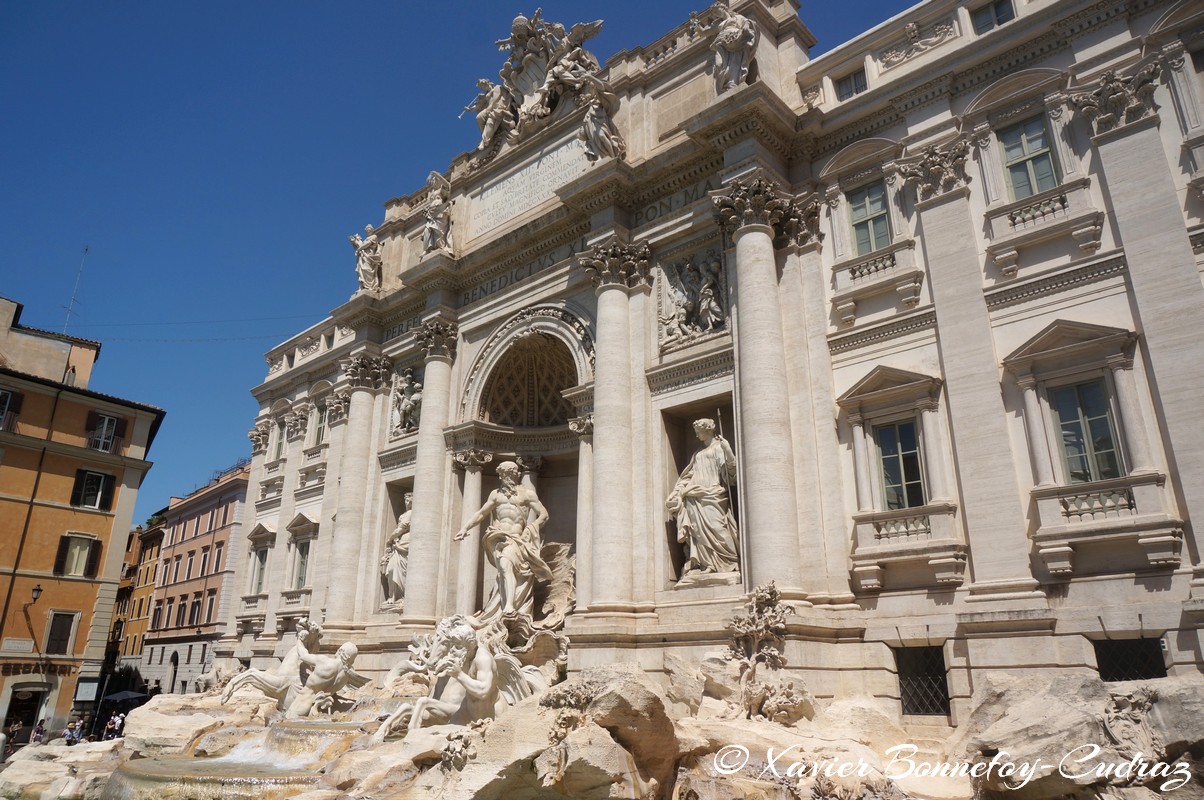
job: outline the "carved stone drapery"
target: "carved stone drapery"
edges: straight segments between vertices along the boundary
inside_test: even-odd
[[[270,437],[270,426],[268,422],[264,421],[258,423],[248,431],[248,437],[251,442],[253,455],[266,450]]]
[[[419,345],[425,350],[427,358],[439,358],[452,359],[454,355],[458,333],[458,327],[455,323],[438,320],[432,320],[424,323],[416,334],[416,339]]]
[[[351,387],[375,389],[388,385],[392,362],[384,356],[374,357],[360,354],[352,357],[343,364],[343,371]]]
[[[1138,69],[1131,75],[1122,77],[1112,70],[1103,72],[1096,88],[1089,92],[1073,94],[1069,99],[1070,106],[1091,120],[1097,135],[1139,120],[1157,111],[1153,97],[1157,81],[1162,73],[1162,66],[1155,61]]]
[[[959,139],[942,148],[932,145],[926,146],[917,160],[898,164],[897,170],[907,184],[916,186],[920,199],[927,199],[964,185],[968,179],[964,169],[965,161],[969,153],[970,143],[965,139]]]
[[[573,433],[582,438],[592,436],[593,430],[593,415],[586,415],[569,419],[569,428]]]
[[[492,462],[494,456],[493,453],[475,448],[467,448],[467,449],[456,451],[453,457],[457,466],[466,470],[474,468],[478,469]]]
[[[588,272],[596,287],[619,285],[631,288],[650,285],[651,253],[649,246],[646,242],[625,244],[613,239],[609,243],[594,245],[590,252],[577,257],[578,264]]]

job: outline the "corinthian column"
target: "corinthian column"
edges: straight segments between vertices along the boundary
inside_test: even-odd
[[[456,613],[470,615],[481,609],[476,606],[481,549],[479,524],[470,528],[468,536],[459,543],[456,592]],[[464,480],[461,527],[464,527],[482,505],[482,467],[492,461],[494,454],[472,448],[455,452],[455,464],[464,470]]]
[[[787,386],[786,363],[774,246],[775,226],[797,216],[791,200],[779,196],[772,185],[758,177],[750,181],[733,181],[727,193],[714,198],[718,223],[731,234],[735,245],[737,288],[732,310],[736,320],[736,389],[740,426],[741,475],[739,480],[746,529],[743,533],[747,583],[754,586],[774,579],[783,589],[800,588],[801,579],[795,487],[795,472]]]
[[[417,440],[410,554],[407,576],[404,616],[408,621],[420,623],[434,621],[440,569],[440,537],[444,534],[443,521],[444,498],[447,479],[446,451],[444,439],[450,409],[451,369],[458,332],[456,324],[440,320],[433,320],[425,323],[417,332],[416,339],[426,352],[422,409]]]
[[[391,364],[387,358],[358,354],[342,365],[350,392],[339,477],[338,503],[332,540],[326,608],[326,619],[330,622],[348,622],[352,620],[355,605],[367,492],[367,481],[372,454],[374,397],[377,390],[387,385]]]
[[[650,251],[646,243],[628,245],[613,241],[606,245],[595,245],[590,253],[579,257],[579,263],[593,278],[597,295],[597,337],[595,346],[594,425],[593,471],[591,556],[592,588],[591,611],[625,612],[633,610],[633,506],[631,412],[632,404],[630,326],[628,307],[628,289],[646,279],[650,268]]]

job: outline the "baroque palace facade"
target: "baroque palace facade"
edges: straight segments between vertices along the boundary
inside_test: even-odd
[[[1100,670],[1106,677],[1196,673],[1203,663],[1204,429],[1197,420],[1204,365],[1204,7],[1193,0],[927,1],[812,61],[813,39],[792,0],[736,0],[702,10],[657,40],[598,63],[586,48],[598,25],[517,17],[499,83],[480,81],[479,144],[413,194],[387,201],[383,223],[353,238],[359,290],[325,319],[270,351],[255,422],[247,520],[229,547],[240,585],[218,653],[261,666],[288,649],[304,616],[358,645],[365,672],[388,670],[413,636],[446,615],[477,611],[491,594],[498,554],[485,551],[472,517],[499,484],[497,465],[514,461],[548,513],[542,541],[573,546],[576,606],[565,622],[571,670],[628,660],[657,675],[673,653],[695,659],[724,645],[728,620],[749,589],[773,581],[790,604],[787,667],[818,699],[867,694],[904,713],[945,714],[955,725],[983,671]]]

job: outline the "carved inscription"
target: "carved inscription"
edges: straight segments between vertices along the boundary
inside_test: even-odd
[[[712,191],[718,187],[718,180],[707,178],[673,194],[656,199],[656,202],[636,211],[634,217],[634,227],[638,227],[686,207],[696,202],[707,198],[708,192]]]
[[[556,189],[584,173],[591,163],[585,158],[582,141],[574,139],[546,151],[535,160],[516,172],[503,177],[472,198],[472,210],[470,218],[470,236],[476,237],[501,225],[552,197]]]
[[[505,289],[549,268],[562,261],[588,249],[585,237],[581,238],[551,250],[528,263],[514,268],[463,290],[461,301],[461,307],[475,302]]]

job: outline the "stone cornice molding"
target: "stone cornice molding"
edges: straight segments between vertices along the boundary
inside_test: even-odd
[[[960,138],[942,147],[931,145],[925,147],[918,159],[902,161],[895,166],[907,185],[915,186],[921,199],[929,199],[965,185],[968,180],[965,170],[965,161],[970,151],[970,143],[966,138]]]
[[[725,150],[745,140],[752,139],[781,157],[788,158],[795,150],[802,135],[797,131],[797,114],[764,83],[757,83],[727,95],[700,115],[684,123],[687,136],[707,149]]]
[[[592,213],[607,206],[631,207],[636,182],[635,173],[630,165],[620,159],[609,159],[603,164],[589,171],[557,190],[556,194],[565,205],[584,213]]]
[[[646,378],[650,391],[654,396],[694,385],[730,378],[734,373],[735,362],[733,351],[729,341],[720,349],[685,358],[646,370]]]
[[[1091,121],[1095,135],[1103,134],[1138,121],[1156,113],[1157,109],[1153,96],[1163,68],[1159,62],[1153,61],[1137,67],[1128,75],[1123,77],[1113,70],[1107,70],[1101,74],[1095,87],[1090,91],[1071,94],[1068,101],[1071,108]]]
[[[466,470],[475,469],[479,471],[482,467],[492,462],[495,455],[491,452],[472,447],[454,451],[453,458],[456,465],[461,469]]]
[[[589,253],[577,256],[577,264],[587,272],[597,289],[615,286],[626,288],[647,287],[651,285],[651,250],[647,242],[640,242],[628,244],[623,243],[616,237],[612,237],[608,243],[594,245]]]
[[[579,440],[567,425],[532,428],[513,428],[475,420],[444,429],[444,439],[446,447],[453,452],[466,449],[474,449],[492,453],[495,459],[518,453],[540,453],[546,455],[578,452]]]
[[[371,356],[361,353],[352,356],[341,365],[347,384],[353,388],[362,388],[374,391],[382,387],[387,387],[390,382],[392,366],[390,359],[382,356]]]
[[[424,349],[428,360],[438,358],[450,359],[454,358],[458,333],[458,326],[453,322],[436,319],[424,322],[415,335],[416,342]]]

